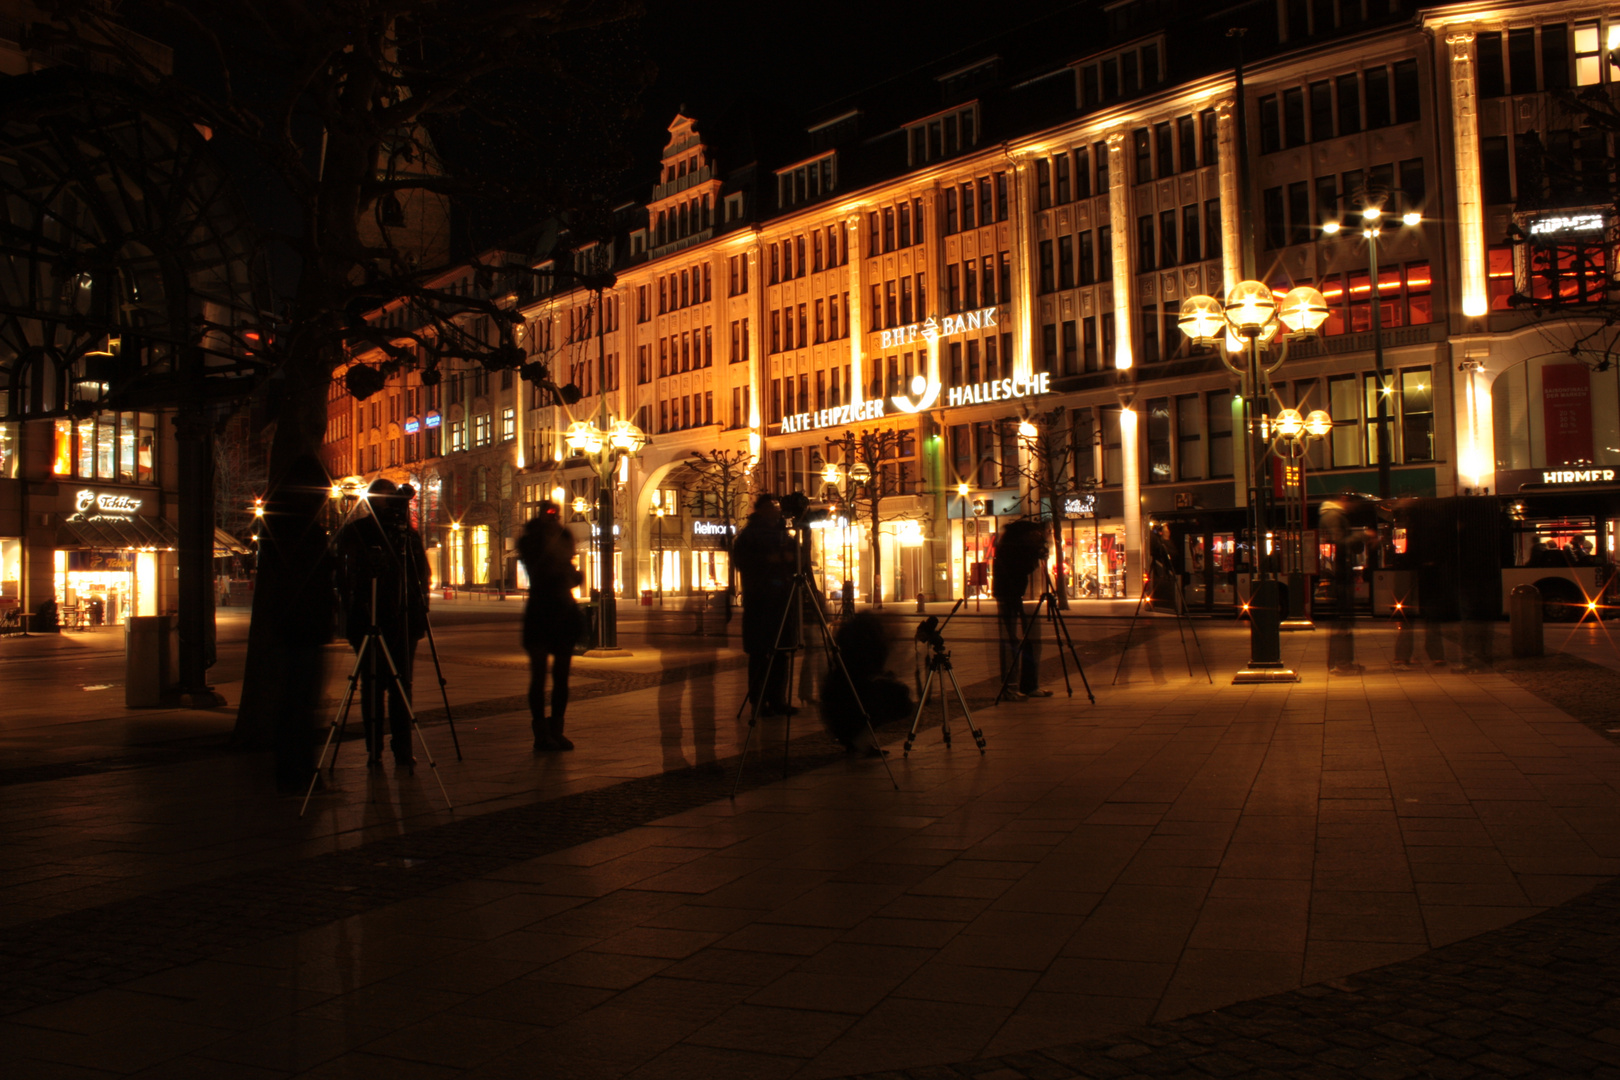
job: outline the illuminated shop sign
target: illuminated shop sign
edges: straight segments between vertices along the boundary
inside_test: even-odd
[[[136,514],[143,503],[141,499],[122,494],[98,492],[88,489],[77,491],[75,512],[69,520],[88,521],[113,519],[118,520],[128,519]]]
[[[404,424],[404,431],[408,434],[416,434],[420,429],[420,422],[416,417],[411,417],[406,420]]]
[[[1543,470],[1542,475],[1542,482],[1546,484],[1567,484],[1601,482],[1613,482],[1616,477],[1616,470],[1604,469],[1564,470]]]
[[[1064,497],[1064,513],[1066,517],[1075,518],[1095,516],[1096,511],[1096,496],[1092,494],[1068,496]]]
[[[437,428],[441,426],[441,415],[436,411],[431,411],[425,414],[424,423],[426,428]]]
[[[1600,232],[1604,227],[1604,214],[1596,212],[1582,212],[1545,216],[1531,220],[1528,225],[1528,230],[1532,236],[1554,236],[1573,233]]]
[[[780,431],[785,434],[834,426],[845,425],[883,418],[885,405],[881,399],[872,399],[863,402],[790,415],[783,418]]]
[[[702,520],[693,521],[692,531],[694,536],[725,536],[735,532],[735,527],[725,523]]]
[[[949,388],[946,405],[950,407],[1045,395],[1050,391],[1050,374],[1043,372],[1027,377],[1014,377]]]
[[[885,348],[895,347],[914,342],[920,337],[931,345],[941,338],[954,336],[971,331],[998,326],[995,307],[989,307],[957,315],[947,315],[938,320],[931,316],[919,323],[881,331],[880,338],[880,347]]]

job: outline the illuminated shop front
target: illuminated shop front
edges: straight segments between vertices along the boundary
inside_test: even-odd
[[[686,557],[689,574],[683,578],[692,593],[710,593],[725,590],[729,584],[729,544],[736,528],[726,522],[708,519],[695,519],[691,522],[690,551],[678,549],[662,551],[665,577],[661,585],[665,593],[680,591],[684,580],[680,574],[682,556]]]
[[[164,560],[172,561],[177,539],[173,525],[155,513],[157,499],[151,490],[130,491],[85,487],[63,497],[71,502],[71,510],[63,513],[54,551],[54,595],[61,623],[71,626],[122,625],[130,616],[159,614],[160,568]]]
[[[1055,579],[1062,565],[1062,591],[1069,600],[1116,599],[1125,596],[1125,529],[1118,511],[1120,496],[1117,491],[1061,494],[1057,534],[1061,550],[1053,552],[1047,564]],[[996,540],[1003,526],[1024,516],[1024,496],[1015,490],[971,491],[954,495],[948,501],[950,517],[950,576],[953,596],[988,599],[991,595]]]

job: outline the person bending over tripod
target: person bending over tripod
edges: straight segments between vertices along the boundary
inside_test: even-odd
[[[798,554],[796,542],[787,529],[781,506],[776,496],[767,494],[757,497],[751,514],[733,542],[732,560],[742,580],[743,598],[742,633],[744,650],[749,658],[749,701],[760,701],[761,716],[787,716],[793,711],[787,703],[788,664],[771,661],[791,593]],[[797,645],[797,627],[790,621],[779,644],[785,649]],[[769,685],[765,685],[768,668],[770,673]]]
[[[517,547],[530,581],[529,599],[524,612],[523,643],[530,659],[531,679],[528,695],[535,752],[573,751],[575,745],[564,734],[571,661],[581,630],[581,615],[572,590],[583,581],[582,572],[574,566],[575,546],[573,535],[560,523],[560,506],[548,500],[541,502],[539,515],[527,523]],[[545,685],[548,660],[552,667],[553,686],[550,717],[545,716]]]
[[[992,565],[993,577],[992,591],[1002,626],[1002,670],[1007,673],[1015,662],[1020,665],[1017,697],[1050,697],[1051,691],[1038,688],[1039,648],[1039,619],[1032,621],[1025,634],[1024,599],[1032,575],[1047,554],[1046,531],[1038,521],[1020,519],[1009,523],[997,539]],[[1022,635],[1022,647],[1017,646]]]
[[[409,501],[415,490],[408,485],[402,488],[381,477],[370,484],[366,500],[369,513],[344,524],[336,539],[338,585],[345,615],[346,638],[357,651],[371,626],[376,628],[399,674],[397,683],[388,671],[387,660],[375,649],[368,649],[360,680],[360,696],[368,766],[381,763],[385,720],[397,768],[411,768],[415,763],[411,745],[410,719],[405,702],[411,690],[414,653],[426,630],[430,576],[421,534],[409,523]]]

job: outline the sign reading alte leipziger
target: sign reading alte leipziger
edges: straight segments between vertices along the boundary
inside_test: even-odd
[[[1050,392],[1050,374],[1043,372],[1026,377],[1021,376],[981,382],[947,389],[945,408],[1040,396]],[[886,414],[885,399],[869,399],[859,403],[788,415],[781,422],[781,434],[787,434],[883,418]],[[914,413],[926,410],[938,400],[941,389],[938,384],[919,376],[914,379],[911,396],[898,394],[888,399],[900,413]]]

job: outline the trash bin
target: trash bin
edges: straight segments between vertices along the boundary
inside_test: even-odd
[[[126,621],[126,650],[125,695],[127,707],[147,707],[161,705],[164,691],[169,688],[169,673],[171,658],[170,637],[175,624],[173,615],[131,616]]]
[[[1529,584],[1521,584],[1511,590],[1508,603],[1512,654],[1516,657],[1542,656],[1544,651],[1543,612],[1540,590]]]
[[[652,606],[654,598],[654,591],[649,589],[645,589],[640,591],[640,602],[641,606]]]

